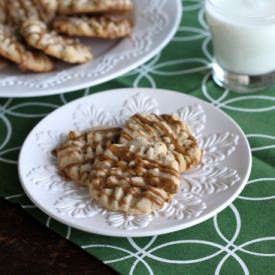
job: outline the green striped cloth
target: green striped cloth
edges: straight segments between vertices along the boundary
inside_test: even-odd
[[[204,17],[203,2],[199,0],[184,0],[184,5],[182,23],[175,37],[165,49],[145,65],[120,78],[98,86],[62,95],[22,99],[0,99],[0,195],[10,201],[20,203],[22,207],[46,226],[78,245],[122,274],[256,274],[275,274],[275,121],[275,89],[256,94],[240,95],[217,87],[213,82],[208,68],[211,58],[211,41]],[[74,99],[97,92],[122,87],[154,87],[175,90],[203,99],[226,112],[240,125],[248,137],[253,153],[253,164],[251,177],[245,189],[233,204],[212,219],[191,228],[166,235],[141,238],[114,238],[85,233],[63,225],[50,218],[35,207],[23,192],[17,174],[17,161],[20,148],[29,131],[48,113]]]

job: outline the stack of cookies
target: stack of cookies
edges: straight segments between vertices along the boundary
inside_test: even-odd
[[[61,175],[77,184],[88,186],[91,198],[104,208],[114,211],[121,211],[125,213],[134,215],[147,214],[163,207],[165,203],[170,202],[180,189],[180,174],[196,167],[201,161],[202,153],[188,125],[181,121],[177,116],[167,114],[161,115],[140,113],[134,115],[127,120],[123,128],[95,128],[83,133],[70,132],[66,141],[53,151],[57,158],[58,169]]]
[[[80,0],[82,1],[68,0],[0,0],[0,56],[18,65],[19,68],[24,71],[43,72],[53,71],[54,67],[54,60],[57,59],[72,64],[76,64],[85,63],[91,61],[93,56],[90,48],[80,42],[75,37],[90,37],[104,39],[113,39],[125,37],[130,35],[132,30],[132,24],[127,15],[133,8],[132,0]]]

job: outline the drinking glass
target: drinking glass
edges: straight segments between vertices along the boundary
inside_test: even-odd
[[[225,87],[238,92],[249,92],[260,91],[269,88],[275,84],[275,1],[271,0],[206,0],[206,16],[213,41],[214,59],[212,69],[213,80],[220,86]]]

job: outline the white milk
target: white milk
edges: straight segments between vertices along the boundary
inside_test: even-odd
[[[236,73],[251,75],[259,75],[269,73],[275,70],[275,0],[207,0],[206,5],[206,11],[207,19],[213,38],[214,52],[217,63],[227,70]]]

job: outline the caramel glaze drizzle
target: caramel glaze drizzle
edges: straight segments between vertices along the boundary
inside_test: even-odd
[[[131,194],[135,197],[145,197],[157,204],[162,205],[164,201],[167,201],[167,197],[163,196],[157,188],[161,188],[169,194],[173,194],[178,191],[179,185],[175,182],[175,178],[179,179],[179,172],[171,167],[162,164],[156,161],[147,159],[139,155],[129,151],[128,148],[124,148],[114,145],[110,145],[107,150],[111,151],[113,155],[117,157],[117,160],[111,159],[105,155],[102,156],[100,161],[95,164],[92,171],[90,179],[90,183],[95,191],[99,194],[103,194],[105,189],[114,189],[117,187],[121,188],[127,194]],[[125,178],[125,175],[114,175],[109,168],[102,168],[102,162],[108,163],[110,167],[119,169],[122,173],[126,173],[130,176],[142,177],[144,181],[142,185],[135,183],[129,178]],[[149,169],[159,168],[159,173],[168,175],[166,178],[161,175],[158,177],[150,174]],[[110,176],[116,177],[117,183],[112,183],[108,180]],[[105,176],[97,176],[98,171],[105,172]],[[133,160],[136,164],[130,168],[128,164]],[[127,181],[127,184],[121,186],[121,181]],[[109,200],[115,200],[113,195],[109,197]],[[123,204],[123,199],[118,203]]]

